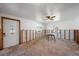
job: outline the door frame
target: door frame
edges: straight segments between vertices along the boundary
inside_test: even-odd
[[[21,40],[20,29],[20,20],[15,19],[7,17],[1,16],[1,23],[2,35],[2,45],[1,43],[2,47],[3,50],[3,28],[4,30],[3,25],[3,21],[4,19],[9,20],[11,20],[19,22],[19,44],[21,44]]]

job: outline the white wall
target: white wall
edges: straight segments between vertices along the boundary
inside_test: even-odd
[[[51,28],[52,30],[53,26],[57,27],[56,26],[60,28],[58,29],[70,29],[74,30],[75,29],[79,29],[79,20],[77,19],[73,20],[69,20],[65,21],[64,19],[64,21],[60,21],[54,22],[48,24],[47,28]]]
[[[43,30],[43,25],[35,21],[31,20],[22,19],[21,22],[21,29],[30,30],[30,29],[33,30],[40,29],[39,27],[42,27],[41,30],[42,28]]]

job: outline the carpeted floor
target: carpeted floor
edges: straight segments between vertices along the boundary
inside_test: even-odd
[[[8,48],[1,50],[0,53],[1,56],[78,56],[79,54],[79,49],[77,44],[76,43],[69,40],[62,39],[64,40],[57,39],[56,41],[52,40],[48,40],[50,41],[46,40],[46,38],[44,38],[39,40],[36,42],[36,43],[29,47],[28,47],[26,43],[25,43],[21,45]]]

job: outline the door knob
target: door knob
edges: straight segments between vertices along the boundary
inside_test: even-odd
[[[2,34],[5,35],[5,33]]]

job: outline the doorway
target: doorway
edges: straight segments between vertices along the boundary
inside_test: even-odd
[[[1,19],[2,25],[1,23],[2,27],[2,49],[5,48],[6,48],[16,45],[21,44],[20,35],[20,20],[15,19],[6,17],[4,17],[2,15]]]

